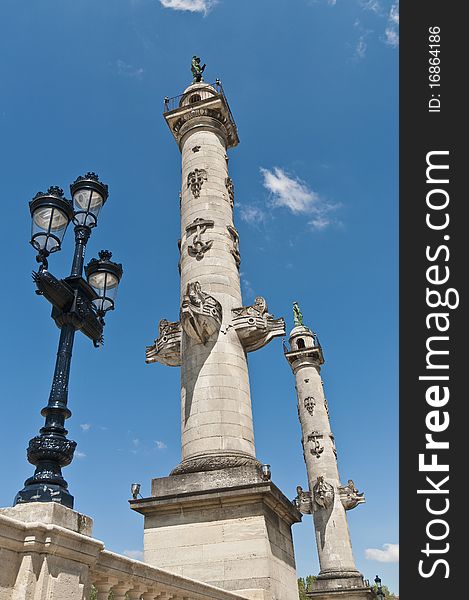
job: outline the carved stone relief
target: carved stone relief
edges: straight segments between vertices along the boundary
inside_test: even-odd
[[[359,493],[357,488],[355,486],[353,480],[349,479],[347,485],[341,486],[338,489],[341,501],[345,509],[346,510],[350,510],[356,507],[358,504],[365,503],[364,493]]]
[[[190,188],[195,199],[196,198],[200,197],[200,193],[203,183],[203,182],[207,180],[207,173],[205,169],[196,169],[188,174],[187,181],[187,187],[191,187]]]
[[[235,227],[231,226],[232,225],[227,225],[228,233],[229,231],[232,241],[232,247],[230,251],[234,258],[236,263],[237,268],[239,269],[241,260],[239,249],[239,235]]]
[[[324,446],[320,442],[324,435],[318,431],[314,431],[308,436],[307,441],[312,443],[312,447],[310,450],[311,454],[315,456],[319,459],[324,450]]]
[[[304,491],[301,486],[297,486],[296,491],[297,489],[297,495],[292,502],[295,507],[303,514],[311,514],[313,509],[312,504],[312,493],[309,491]]]
[[[188,235],[194,234],[191,245],[188,245],[188,251],[189,255],[194,257],[198,260],[201,260],[206,252],[212,247],[213,240],[203,241],[202,237],[205,233],[208,227],[213,227],[215,221],[199,218],[185,228]]]
[[[220,329],[222,318],[222,308],[219,302],[214,298],[208,294],[202,291],[200,283],[197,281],[188,283],[181,307],[181,323],[184,330],[189,336],[205,344]]]
[[[180,275],[181,273],[181,243],[182,243],[181,239],[178,239],[178,248],[179,252],[178,269]]]
[[[246,352],[252,351],[262,347],[275,337],[285,335],[285,323],[282,318],[276,319],[268,312],[268,308],[265,299],[261,297],[257,297],[253,305],[231,309],[233,317],[232,323]]]
[[[327,416],[329,417],[329,411],[328,402],[326,398],[324,398],[324,404]]]
[[[169,366],[181,366],[181,328],[179,322],[170,322],[165,319],[159,321],[158,330],[158,336],[153,345],[146,348],[146,363],[152,363],[157,362]]]
[[[304,406],[305,408],[311,416],[313,416],[316,403],[316,402],[315,398],[311,396],[312,397],[306,397],[304,400]]]
[[[336,459],[337,459],[337,450],[335,444],[335,439],[333,434],[330,434],[330,436],[332,447],[333,452]]]
[[[228,176],[225,180],[225,186],[226,186],[231,207],[233,208],[234,206],[234,184],[232,179]]]
[[[312,490],[313,494],[314,502],[317,508],[323,508],[327,509],[333,506],[334,498],[334,489],[332,485],[325,481],[324,476],[318,476],[317,481]]]

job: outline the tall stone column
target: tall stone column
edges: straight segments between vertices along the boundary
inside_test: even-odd
[[[227,151],[239,143],[236,125],[220,83],[211,85],[198,81],[186,88],[180,96],[165,100],[165,119],[182,155],[182,184],[180,196],[181,231],[179,268],[181,291],[179,321],[161,320],[155,344],[147,349],[147,361],[181,367],[181,461],[168,476],[152,479],[152,497],[131,501],[131,508],[145,515],[144,557],[150,564],[242,594],[253,600],[297,600],[298,595],[291,525],[301,519],[301,514],[271,481],[269,465],[261,465],[255,453],[247,353],[262,347],[275,337],[285,335],[285,322],[270,315],[265,299],[259,296],[251,306],[243,306],[239,270],[240,262],[239,237],[233,221],[234,184],[229,175]]]
[[[358,600],[370,599],[370,589],[364,583],[363,578],[355,565],[346,515],[346,511],[365,501],[364,494],[358,492],[352,480],[346,485],[341,485],[338,471],[336,447],[330,425],[328,404],[325,397],[321,375],[321,366],[324,362],[323,352],[316,335],[307,327],[302,324],[302,317],[296,304],[295,326],[289,337],[290,349],[285,348],[285,355],[295,376],[298,404],[298,414],[301,427],[303,452],[308,478],[309,490],[305,491],[298,485],[295,503],[301,512],[313,515],[317,548],[319,557],[320,572],[309,595],[321,600],[331,599],[338,595]]]
[[[214,88],[202,82],[189,86],[183,94],[181,108],[194,105],[203,94],[207,97],[203,108],[185,122],[178,131],[177,139],[182,155],[181,222],[181,290],[182,352],[181,379],[182,463],[176,472],[191,470],[205,470],[206,466],[228,466],[255,459],[254,437],[248,371],[245,351],[238,335],[232,324],[232,309],[242,306],[236,231],[233,222],[233,185],[228,173],[227,149],[237,143],[236,131],[223,100],[211,100],[218,94]],[[209,305],[210,314],[194,305],[198,294],[204,306]],[[216,116],[224,113],[226,124]],[[170,126],[174,118],[167,117]]]

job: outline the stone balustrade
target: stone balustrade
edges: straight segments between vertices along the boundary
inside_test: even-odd
[[[97,600],[108,600],[109,591],[113,591],[113,600],[173,600],[240,600],[241,596],[220,589],[191,579],[185,578],[111,552],[104,550],[99,554],[97,564],[91,568],[91,581],[97,590]]]
[[[57,504],[51,503],[33,503],[0,510],[0,600],[89,600],[94,586],[97,593],[96,600],[108,600],[111,590],[113,600],[242,600],[242,596],[190,579],[169,572],[106,550],[102,542],[91,537],[92,522],[90,518]]]

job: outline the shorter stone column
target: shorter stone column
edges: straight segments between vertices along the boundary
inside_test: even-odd
[[[307,327],[302,324],[302,316],[296,303],[295,326],[290,335],[290,349],[285,348],[285,355],[295,375],[298,404],[298,414],[301,426],[303,452],[308,478],[309,490],[305,492],[299,485],[294,503],[301,512],[313,515],[314,526],[320,566],[320,572],[309,595],[319,600],[328,600],[338,595],[347,599],[362,600],[371,598],[370,588],[365,586],[362,574],[356,569],[345,511],[364,501],[363,493],[359,495],[351,479],[347,486],[342,486],[339,477],[336,447],[329,420],[329,409],[324,393],[320,372],[324,360],[322,350],[316,335]]]

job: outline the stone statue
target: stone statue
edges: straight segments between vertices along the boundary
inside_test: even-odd
[[[294,325],[297,326],[302,326],[303,324],[303,316],[300,310],[298,303],[295,301],[293,304],[293,311]]]
[[[193,75],[193,83],[195,83],[203,81],[203,79],[202,75],[204,70],[206,66],[206,64],[205,64],[201,66],[200,63],[200,58],[194,55],[192,58],[191,67],[191,71]]]

